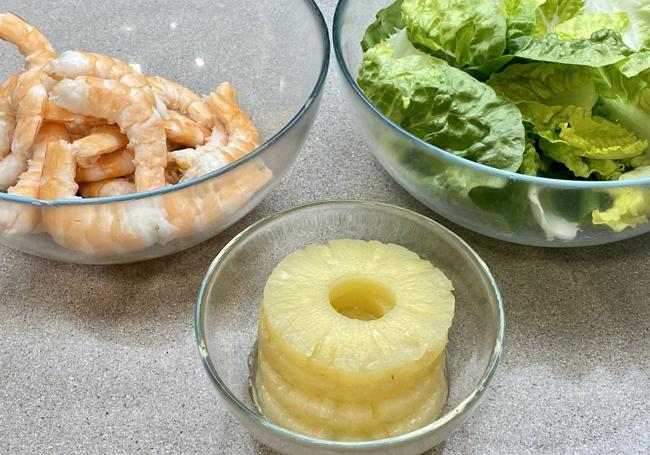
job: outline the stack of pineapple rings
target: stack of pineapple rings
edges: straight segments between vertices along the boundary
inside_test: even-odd
[[[324,245],[313,245],[289,254],[273,271],[266,284],[259,322],[256,397],[262,412],[271,421],[287,429],[320,438],[351,441],[378,439],[404,434],[429,424],[437,418],[446,402],[448,390],[445,371],[445,348],[454,310],[453,285],[438,268],[401,246],[356,240],[336,240]]]

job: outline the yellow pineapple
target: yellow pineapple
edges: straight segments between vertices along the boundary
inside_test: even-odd
[[[313,245],[290,254],[273,271],[266,284],[259,325],[259,356],[256,389],[260,406],[268,419],[295,431],[326,438],[344,440],[376,439],[412,431],[433,421],[441,411],[447,396],[444,349],[454,310],[453,286],[442,272],[412,252],[397,245],[357,240],[336,240],[324,245]]]

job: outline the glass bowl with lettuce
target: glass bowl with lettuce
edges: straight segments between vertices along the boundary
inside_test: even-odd
[[[517,243],[541,246],[581,246],[603,244],[650,232],[650,0],[340,0],[334,19],[334,47],[351,104],[376,158],[403,187],[428,207],[454,222],[485,235]]]

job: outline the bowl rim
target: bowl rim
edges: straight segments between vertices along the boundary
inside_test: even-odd
[[[391,128],[428,153],[474,170],[509,179],[526,183],[566,189],[598,189],[602,190],[616,188],[644,185],[650,186],[650,177],[639,178],[611,181],[587,181],[556,179],[520,174],[510,171],[494,168],[490,166],[478,163],[456,155],[434,145],[428,143],[412,134],[391,120],[376,107],[363,92],[350,72],[342,49],[341,34],[343,13],[350,0],[340,0],[337,4],[334,15],[332,29],[334,53],[339,67],[344,77],[343,78],[353,91],[371,112]]]
[[[254,159],[279,140],[306,114],[322,92],[328,71],[331,51],[330,44],[329,29],[322,12],[314,0],[302,0],[307,6],[313,15],[314,20],[320,32],[323,49],[323,57],[318,77],[314,86],[307,99],[300,108],[287,123],[256,149],[247,155],[221,168],[191,180],[162,188],[126,195],[95,198],[63,199],[50,201],[0,192],[0,201],[8,201],[42,207],[59,206],[71,206],[90,205],[130,201],[148,198],[188,188],[227,173],[231,170],[243,165],[247,162]]]
[[[278,212],[252,224],[234,237],[218,254],[209,267],[201,283],[195,309],[195,334],[199,353],[204,367],[213,385],[229,407],[233,406],[252,423],[296,442],[316,447],[353,450],[358,449],[370,449],[384,447],[391,444],[403,444],[415,441],[444,427],[455,420],[461,419],[477,405],[492,379],[499,363],[503,348],[505,329],[505,312],[503,300],[495,280],[485,262],[463,239],[446,227],[423,215],[407,209],[386,203],[351,200],[325,200],[300,205]],[[496,339],[490,355],[490,359],[480,379],[470,394],[452,409],[428,425],[403,435],[376,440],[351,442],[330,440],[311,437],[286,429],[267,420],[252,411],[233,394],[222,380],[212,362],[206,345],[203,318],[206,306],[205,300],[214,272],[237,245],[260,229],[287,215],[311,208],[341,205],[356,205],[371,208],[387,209],[394,212],[419,219],[442,231],[461,246],[475,262],[491,287],[496,303]]]

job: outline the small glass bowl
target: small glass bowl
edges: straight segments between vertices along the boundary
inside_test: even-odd
[[[446,228],[423,216],[398,207],[378,203],[345,201],[327,201],[305,205],[278,213],[251,226],[234,238],[213,261],[201,286],[195,314],[195,327],[199,352],[210,379],[232,415],[260,442],[284,454],[357,453],[390,454],[414,454],[423,452],[440,443],[469,417],[480,400],[494,373],[501,354],[505,323],[503,304],[497,286],[486,265],[466,243]],[[357,442],[343,442],[319,439],[295,433],[272,423],[259,413],[251,398],[250,387],[249,355],[255,348],[259,310],[266,280],[275,266],[292,251],[310,244],[345,238],[371,240],[399,244],[415,252],[441,269],[455,286],[456,309],[447,347],[450,392],[448,402],[442,414],[436,421],[414,432],[387,439]]]

